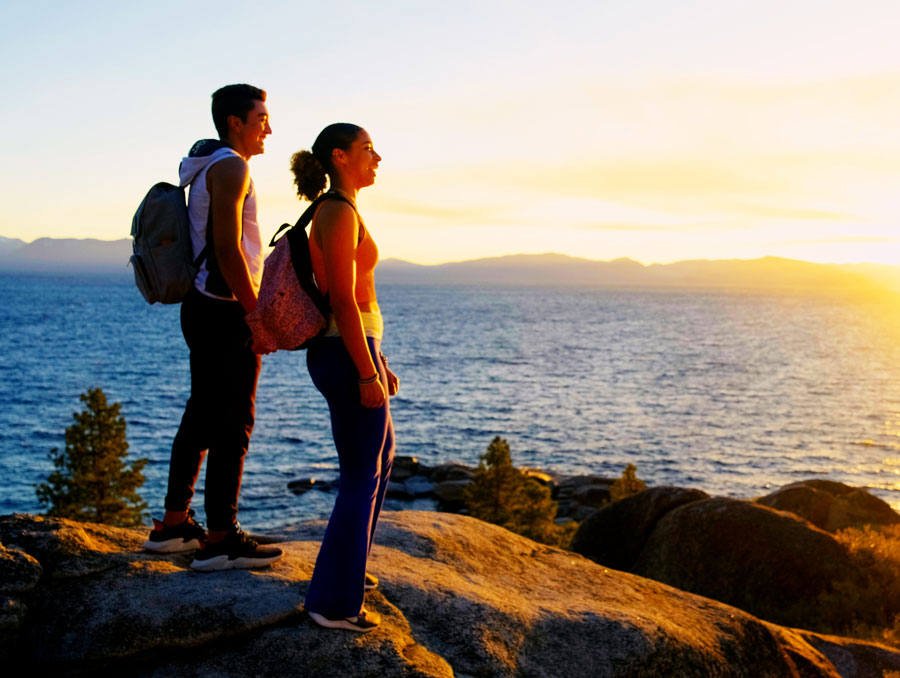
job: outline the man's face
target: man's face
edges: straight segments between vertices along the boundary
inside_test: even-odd
[[[236,140],[247,157],[264,153],[265,149],[265,138],[273,132],[270,126],[268,113],[265,103],[259,100],[255,100],[253,109],[248,112],[245,122],[237,118]]]

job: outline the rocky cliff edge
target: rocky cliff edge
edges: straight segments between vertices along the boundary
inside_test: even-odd
[[[164,556],[140,551],[147,532],[24,515],[0,516],[0,647],[7,667],[17,665],[58,675],[177,676],[455,677],[708,677],[713,676],[882,678],[900,670],[900,652],[869,643],[811,633],[763,622],[737,609],[637,576],[605,568],[574,553],[547,547],[467,516],[406,511],[383,515],[369,569],[381,579],[380,589],[367,594],[367,605],[383,614],[383,626],[369,635],[321,629],[310,623],[301,606],[325,524],[309,522],[278,536],[286,558],[268,569],[201,574],[189,570],[190,553]]]

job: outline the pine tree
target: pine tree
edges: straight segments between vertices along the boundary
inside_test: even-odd
[[[636,476],[636,467],[632,464],[628,464],[621,477],[614,481],[610,489],[610,501],[614,502],[639,493],[645,490],[646,486],[645,482]]]
[[[556,526],[557,503],[552,500],[550,490],[534,479],[527,476],[512,465],[510,449],[506,441],[497,436],[488,447],[486,453],[482,455],[473,481],[466,489],[466,504],[472,516],[498,525],[517,533],[543,543],[564,546],[570,541],[575,526]]]
[[[513,504],[521,501],[519,494],[522,483],[521,473],[512,466],[509,444],[497,435],[488,447],[486,453],[481,456],[474,480],[466,489],[466,504],[472,516],[505,527],[512,522],[515,509]]]
[[[126,422],[120,414],[120,403],[107,404],[106,396],[100,388],[93,388],[79,397],[86,405],[85,411],[74,413],[76,423],[66,429],[65,438],[66,446],[63,452],[52,449],[49,455],[56,469],[48,478],[48,482],[37,486],[36,493],[41,503],[49,505],[47,515],[121,526],[141,526],[146,504],[136,491],[144,482],[142,470],[148,460],[144,458],[132,461],[129,468],[125,463],[128,447],[126,436]]]

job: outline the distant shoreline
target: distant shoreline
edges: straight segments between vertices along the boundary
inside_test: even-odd
[[[389,258],[379,263],[377,279],[380,283],[420,285],[433,284],[538,286],[581,286],[638,289],[728,290],[767,290],[900,292],[900,266],[869,264],[824,264],[774,257],[752,259],[692,260],[646,265],[630,259],[603,261],[547,253],[511,255],[429,265],[422,265]],[[113,241],[40,238],[28,244],[4,238],[0,252],[0,273],[77,274],[130,276],[131,238]]]

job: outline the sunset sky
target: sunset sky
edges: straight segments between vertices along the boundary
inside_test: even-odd
[[[39,237],[127,238],[133,211],[154,181],[176,181],[179,160],[196,139],[215,135],[209,112],[210,93],[223,84],[246,81],[266,89],[273,130],[265,154],[251,160],[264,237],[300,214],[287,165],[292,152],[310,146],[320,128],[333,121],[351,121],[367,127],[383,160],[376,185],[361,192],[360,208],[384,256],[431,263],[503,254],[554,252],[605,260],[626,256],[646,263],[695,258],[750,258],[773,255],[824,262],[870,261],[900,265],[900,3],[896,0],[606,1],[302,2],[36,2],[5,7],[0,41],[5,99],[0,135],[3,156],[0,235],[29,241]]]

